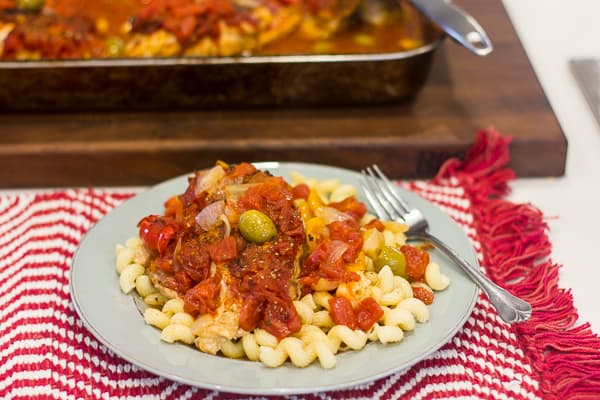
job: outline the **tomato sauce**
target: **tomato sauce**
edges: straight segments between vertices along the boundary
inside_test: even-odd
[[[281,178],[269,178],[261,184],[252,187],[239,199],[238,206],[241,212],[250,209],[258,210],[269,216],[278,228],[277,238],[264,244],[249,244],[241,255],[239,291],[246,297],[240,317],[240,327],[246,330],[251,330],[257,327],[263,328],[277,337],[281,338],[299,330],[301,326],[301,322],[292,302],[297,290],[292,284],[296,259],[304,240],[304,231],[302,221],[297,211],[293,209],[291,189]]]
[[[212,38],[218,43],[221,33],[221,25],[240,28],[245,32],[255,31],[275,39],[256,46],[240,49],[241,53],[263,55],[377,53],[410,50],[430,42],[440,37],[440,33],[424,22],[423,17],[405,2],[399,2],[397,15],[387,23],[378,26],[361,21],[358,8],[351,17],[345,15],[342,23],[334,23],[340,28],[324,37],[314,37],[307,35],[301,22],[291,31],[285,31],[286,22],[271,27],[265,32],[260,31],[266,22],[257,18],[252,7],[260,7],[271,10],[293,7],[298,15],[321,18],[325,15],[334,20],[338,4],[355,3],[332,0],[259,0],[242,7],[229,0],[207,0],[200,2],[183,0],[44,0],[42,9],[34,11],[20,10],[15,0],[0,0],[0,29],[4,23],[16,24],[16,28],[9,33],[0,47],[0,59],[80,59],[118,57],[140,57],[137,53],[126,54],[123,50],[127,42],[135,42],[135,35],[147,35],[160,29],[169,32],[175,36],[180,46],[176,56],[185,55],[185,49],[192,47],[204,38]],[[278,14],[273,14],[265,20],[283,18]]]
[[[240,185],[253,183],[236,201],[227,197],[223,188],[211,193],[206,191],[196,194],[195,190],[199,176],[190,179],[186,191],[181,195],[169,199],[165,204],[165,216],[151,215],[141,220],[139,224],[140,236],[152,254],[151,268],[153,280],[160,279],[160,285],[177,292],[184,300],[184,310],[194,316],[215,313],[220,307],[235,303],[240,305],[240,327],[248,332],[258,327],[266,330],[280,339],[300,330],[301,322],[292,301],[296,298],[297,289],[294,282],[294,274],[299,253],[305,240],[302,220],[293,206],[292,188],[282,179],[268,176],[247,163],[226,168],[225,177],[220,181]],[[246,210],[257,210],[269,216],[277,228],[276,238],[262,244],[253,243],[244,239],[237,228],[235,216],[230,216],[230,229],[227,235],[223,221],[216,220],[208,231],[198,226],[195,219],[199,212],[212,202],[226,200],[233,211],[239,215]],[[228,285],[227,291],[222,292],[222,285],[226,281]],[[221,298],[224,292],[228,298]]]
[[[341,212],[341,217],[323,223],[327,233],[313,246],[307,245],[302,217],[294,205],[295,200],[310,197],[307,185],[292,187],[281,178],[256,170],[251,164],[243,163],[233,166],[218,164],[211,170],[199,171],[188,180],[188,186],[182,194],[169,198],[165,203],[165,215],[149,215],[138,222],[139,234],[151,254],[148,274],[156,286],[176,292],[184,301],[184,310],[193,316],[208,314],[214,315],[224,310],[235,310],[239,316],[239,327],[249,332],[260,327],[280,339],[299,331],[303,324],[292,301],[317,289],[320,283],[334,284],[360,281],[360,275],[348,269],[347,265],[355,263],[363,247],[360,219],[366,214],[365,205],[352,198],[327,205]],[[336,295],[329,300],[331,318],[335,324],[368,331],[383,315],[383,309],[373,298],[367,297],[354,306],[348,298]],[[255,240],[247,234],[247,227],[240,229],[243,214],[251,210],[258,212],[273,223],[277,233],[265,240]],[[429,258],[426,250],[405,244],[401,249],[406,258],[408,276],[413,283],[422,280]],[[432,294],[415,288],[415,297],[428,301]],[[382,223],[378,221],[371,225],[377,227]]]

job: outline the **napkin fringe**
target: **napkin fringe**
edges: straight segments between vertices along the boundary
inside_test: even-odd
[[[509,150],[510,138],[502,136],[494,128],[477,132],[475,143],[462,160],[454,159],[448,160],[441,168],[434,180],[457,179],[460,185],[466,189],[471,200],[487,273],[495,281],[532,304],[534,313],[528,321],[510,326],[511,330],[520,338],[539,377],[541,393],[548,399],[596,399],[600,390],[600,338],[591,331],[589,323],[577,325],[578,313],[574,306],[572,293],[558,286],[560,266],[550,261],[551,244],[547,234],[548,226],[542,212],[530,204],[516,204],[501,198],[510,192],[509,181],[515,177],[514,173],[506,167],[510,161]]]

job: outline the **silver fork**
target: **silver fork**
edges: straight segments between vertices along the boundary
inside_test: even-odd
[[[440,239],[430,233],[428,222],[424,216],[418,209],[412,208],[406,203],[394,188],[394,184],[390,182],[376,164],[361,170],[360,181],[362,188],[369,203],[380,218],[390,220],[398,220],[408,224],[407,238],[432,242],[436,247],[442,251],[466,273],[480,287],[503,320],[509,323],[525,321],[531,316],[532,309],[530,304],[515,296],[493,282],[480,271],[477,267],[472,265]]]

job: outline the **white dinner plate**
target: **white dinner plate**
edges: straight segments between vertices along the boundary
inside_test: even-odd
[[[404,369],[428,356],[450,340],[468,318],[476,302],[478,290],[474,283],[455,265],[434,249],[430,255],[450,278],[451,284],[445,291],[436,293],[435,302],[430,307],[430,320],[405,335],[403,342],[392,344],[369,343],[360,351],[350,351],[338,354],[335,368],[328,370],[322,369],[317,362],[305,368],[296,368],[288,362],[281,367],[273,369],[264,366],[259,362],[236,360],[206,354],[182,344],[170,344],[159,341],[159,330],[146,324],[136,308],[131,295],[125,295],[120,291],[114,253],[115,245],[137,234],[136,223],[150,213],[163,213],[163,202],[174,194],[182,193],[187,185],[187,175],[166,181],[134,197],[112,210],[91,229],[81,242],[73,261],[70,280],[71,296],[76,310],[90,332],[101,342],[120,356],[146,370],[176,381],[204,388],[237,393],[271,395],[294,394],[339,389],[374,380]],[[440,209],[416,195],[398,188],[399,192],[414,206],[420,208],[430,222],[432,232],[445,241],[470,262],[477,266],[476,255],[464,232]],[[269,162],[256,164],[258,167],[289,179],[291,171],[297,171],[307,176],[322,179],[336,177],[342,182],[358,186],[357,173],[349,170],[313,164]]]

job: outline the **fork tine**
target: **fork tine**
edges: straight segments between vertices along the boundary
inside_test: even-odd
[[[369,176],[365,170],[362,170],[359,179],[361,185],[364,193],[370,205],[374,208],[375,212],[379,218],[390,220],[392,219],[390,215],[384,206],[376,195],[378,190],[376,186],[374,186],[373,178]]]
[[[375,175],[370,166],[362,170],[366,180],[369,184],[370,192],[371,196],[375,199],[380,208],[384,210],[384,214],[379,213],[379,217],[391,220],[403,219],[403,213],[401,209],[400,211],[381,188],[382,183]]]
[[[403,210],[404,213],[409,212],[411,208],[404,200],[395,190],[395,186],[380,169],[377,164],[373,164],[373,168],[378,176],[385,184],[385,192],[389,194],[397,203]],[[389,201],[393,204],[395,201]]]
[[[390,190],[383,181],[376,176],[376,174],[371,167],[367,167],[366,170],[373,185],[375,189],[373,193],[378,199],[379,203],[386,209],[388,215],[390,215],[392,220],[404,219],[404,215],[406,214],[406,210],[402,206],[396,202],[396,199],[389,194]]]

